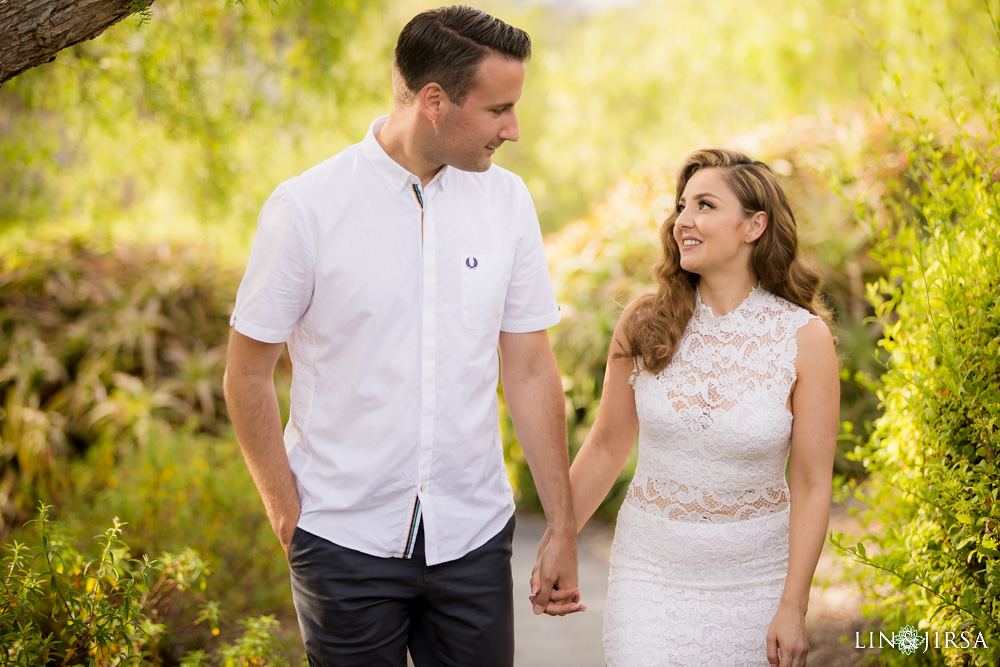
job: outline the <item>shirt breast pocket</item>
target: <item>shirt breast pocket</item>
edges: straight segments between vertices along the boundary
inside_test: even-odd
[[[462,321],[465,327],[471,329],[482,329],[499,328],[502,321],[507,288],[511,273],[511,268],[505,259],[494,254],[478,253],[465,253],[460,259],[462,297],[461,301]]]

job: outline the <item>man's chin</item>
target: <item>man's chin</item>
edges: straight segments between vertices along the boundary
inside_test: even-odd
[[[449,165],[456,169],[469,172],[477,172],[479,173],[487,171],[492,167],[492,159],[488,157],[483,160],[458,163],[454,163]]]

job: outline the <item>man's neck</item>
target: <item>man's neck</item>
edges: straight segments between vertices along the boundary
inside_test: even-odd
[[[387,120],[381,129],[375,136],[380,145],[390,158],[405,169],[419,178],[423,187],[431,181],[444,165],[431,162],[424,158],[419,149],[419,135],[418,120],[409,117],[404,110],[394,107]]]

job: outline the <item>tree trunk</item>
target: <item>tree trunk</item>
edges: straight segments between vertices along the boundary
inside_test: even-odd
[[[153,0],[0,0],[0,84],[35,66],[54,60],[56,53],[69,46],[98,36],[108,27],[149,6]]]

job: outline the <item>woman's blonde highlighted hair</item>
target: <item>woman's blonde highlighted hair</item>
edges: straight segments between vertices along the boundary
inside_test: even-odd
[[[725,149],[707,149],[694,152],[686,159],[677,177],[675,203],[679,201],[690,178],[699,170],[716,168],[737,197],[747,217],[761,211],[767,215],[767,225],[762,235],[755,241],[751,253],[750,268],[762,287],[772,293],[806,309],[831,324],[829,311],[819,298],[819,274],[804,262],[798,253],[796,223],[786,196],[773,172],[765,163],[753,160],[745,154]],[[670,363],[695,307],[695,294],[700,276],[680,268],[680,251],[672,234],[678,215],[677,206],[661,227],[660,236],[664,257],[653,269],[659,291],[641,296],[633,305],[625,321],[623,331],[628,349],[615,355],[638,358],[649,372],[658,372]]]

